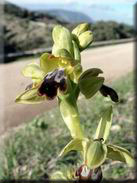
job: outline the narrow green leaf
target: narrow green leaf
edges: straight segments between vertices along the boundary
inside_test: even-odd
[[[80,120],[79,116],[76,102],[75,98],[71,97],[68,94],[68,98],[66,95],[66,98],[59,100],[60,111],[63,119],[65,123],[70,131],[72,138],[77,139],[83,139],[83,131],[80,124]]]
[[[84,150],[83,149],[82,144],[82,140],[80,139],[74,139],[70,141],[63,149],[59,155],[59,156],[63,156],[69,152],[73,150],[80,151]]]
[[[57,45],[59,49],[66,49],[71,55],[72,57],[73,55],[73,49],[72,40],[72,36],[69,30],[66,28],[60,25],[58,25],[54,27],[52,34],[55,45]]]
[[[98,167],[102,164],[103,164],[106,158],[107,154],[107,149],[106,144],[102,144],[102,142],[100,141],[94,141],[93,143],[92,141],[87,151],[87,164],[89,168],[93,169]]]
[[[38,88],[33,88],[29,89],[25,91],[21,94],[18,96],[17,96],[15,101],[16,103],[29,104],[34,104],[43,102],[46,98],[45,96],[39,96],[38,93]]]
[[[108,152],[107,154],[107,158],[109,158],[116,161],[120,161],[126,163],[130,166],[132,167],[135,166],[135,162],[133,158],[133,157],[129,151],[124,148],[121,147],[116,145],[107,145]]]
[[[101,118],[96,131],[95,138],[96,139],[98,139],[103,138],[104,140],[105,141],[106,141],[109,135],[110,130],[112,122],[112,106],[111,106],[107,108],[103,114],[103,116]]]
[[[102,77],[86,77],[88,78],[81,79],[80,78],[78,82],[80,90],[83,95],[85,95],[85,96],[87,99],[92,97],[101,87],[104,81],[104,78]]]

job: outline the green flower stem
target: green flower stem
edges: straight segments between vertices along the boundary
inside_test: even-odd
[[[59,100],[60,111],[64,121],[70,131],[72,137],[75,138],[83,139],[84,137],[84,135],[82,129],[80,125],[80,119],[77,106],[76,99],[71,95],[72,96],[68,95],[69,96],[66,96],[60,99]]]

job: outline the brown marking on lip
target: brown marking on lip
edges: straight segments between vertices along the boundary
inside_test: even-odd
[[[43,81],[38,90],[38,92],[39,96],[43,96],[44,95],[50,100],[54,99],[57,95],[58,88],[59,89],[61,90],[59,91],[65,92],[67,88],[66,79],[64,72],[64,70],[62,69],[57,69],[52,72],[49,72],[45,77]]]

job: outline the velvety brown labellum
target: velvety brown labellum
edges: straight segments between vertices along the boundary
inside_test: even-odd
[[[95,169],[92,171],[92,182],[95,183],[100,183],[102,179],[103,178],[102,173],[101,167],[99,167]]]
[[[51,72],[48,73],[45,77],[40,87],[39,88],[38,93],[39,91],[39,95],[46,95],[48,99],[53,99],[55,98],[57,94],[57,90],[60,89],[60,91],[65,92],[67,87],[66,84],[66,78],[64,73],[64,69],[56,69],[55,71]]]
[[[87,171],[87,176],[84,176],[82,175],[83,169],[86,165],[81,165],[76,171],[75,175],[77,176],[75,177],[79,177],[79,180],[91,180],[92,172],[92,170],[87,170],[88,172]]]
[[[108,94],[113,102],[118,102],[119,100],[118,95],[115,90],[105,85],[101,85],[103,86],[100,88],[100,92],[105,98],[106,96],[107,98]]]
[[[79,177],[79,180],[84,180],[84,183],[87,179],[88,182],[95,183],[100,183],[102,179],[102,172],[101,167],[99,167],[95,169],[89,169],[91,170],[87,169],[88,172],[86,178],[84,175],[84,178],[82,174],[83,168],[87,165],[81,165],[76,171],[75,175],[77,176],[75,177]]]

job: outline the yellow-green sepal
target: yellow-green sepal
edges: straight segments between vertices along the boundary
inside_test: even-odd
[[[111,159],[115,161],[120,161],[126,163],[131,167],[134,167],[135,165],[135,161],[133,157],[129,151],[124,148],[121,147],[116,145],[107,145],[108,152],[107,154],[107,158]]]
[[[58,25],[54,27],[52,34],[54,43],[56,44],[54,45],[57,45],[59,49],[66,49],[71,55],[72,57],[73,55],[73,49],[72,40],[72,36],[69,30],[66,28],[60,25]]]
[[[54,56],[58,57],[62,57],[72,59],[72,57],[70,53],[65,49],[58,49],[58,46],[57,48],[55,44],[53,47],[53,52],[52,52]]]
[[[41,55],[40,60],[40,66],[45,73],[47,74],[49,72],[53,71],[58,68],[59,64],[59,58],[52,55],[48,53],[45,53]]]
[[[102,165],[106,159],[107,153],[107,148],[106,144],[102,143],[102,141],[96,140],[94,141],[92,141],[89,146],[87,152],[87,166],[92,169],[94,169]]]
[[[82,73],[78,81],[78,84],[81,92],[87,99],[92,97],[101,87],[104,81],[104,78],[102,77],[98,77],[99,74],[103,72],[100,69],[96,68],[91,68],[93,69],[89,69]]]
[[[45,75],[45,72],[41,69],[39,65],[35,63],[31,63],[29,64],[25,67],[24,68],[22,71],[22,74],[26,77],[28,77],[32,78],[33,81],[36,82],[34,81],[39,81],[43,79]]]
[[[93,33],[91,31],[87,31],[81,34],[80,35],[78,38],[79,42],[79,47],[81,51],[87,48],[93,41]]]
[[[81,74],[80,79],[90,78],[90,77],[94,76],[98,76],[98,75],[103,73],[103,71],[101,69],[97,68],[91,68],[89,69],[88,69]]]
[[[99,139],[103,138],[104,141],[106,141],[109,135],[110,130],[112,122],[112,114],[113,116],[112,111],[112,106],[110,106],[106,109],[105,110],[101,118],[96,131],[95,138],[95,139]]]
[[[78,80],[80,81],[78,82],[81,93],[88,99],[94,96],[96,93],[101,87],[104,81],[104,78],[102,77],[92,77],[90,78]]]
[[[48,72],[52,72],[56,69],[58,69],[62,68],[66,70],[67,74],[68,74],[72,73],[74,69],[73,68],[74,60],[69,58],[61,57],[56,57],[53,55],[48,53],[44,53],[40,58],[40,66],[45,73],[47,74]]]
[[[46,98],[45,96],[39,96],[38,93],[38,87],[36,87],[26,90],[22,93],[16,97],[15,101],[16,103],[29,104],[35,104],[43,102]]]
[[[72,34],[76,35],[77,37],[82,33],[87,32],[85,31],[89,30],[90,27],[88,23],[83,23],[77,26],[77,27],[72,30]]]
[[[82,139],[74,139],[70,141],[63,149],[60,153],[59,156],[63,156],[69,152],[73,150],[80,151],[84,150],[83,149],[82,143]]]

